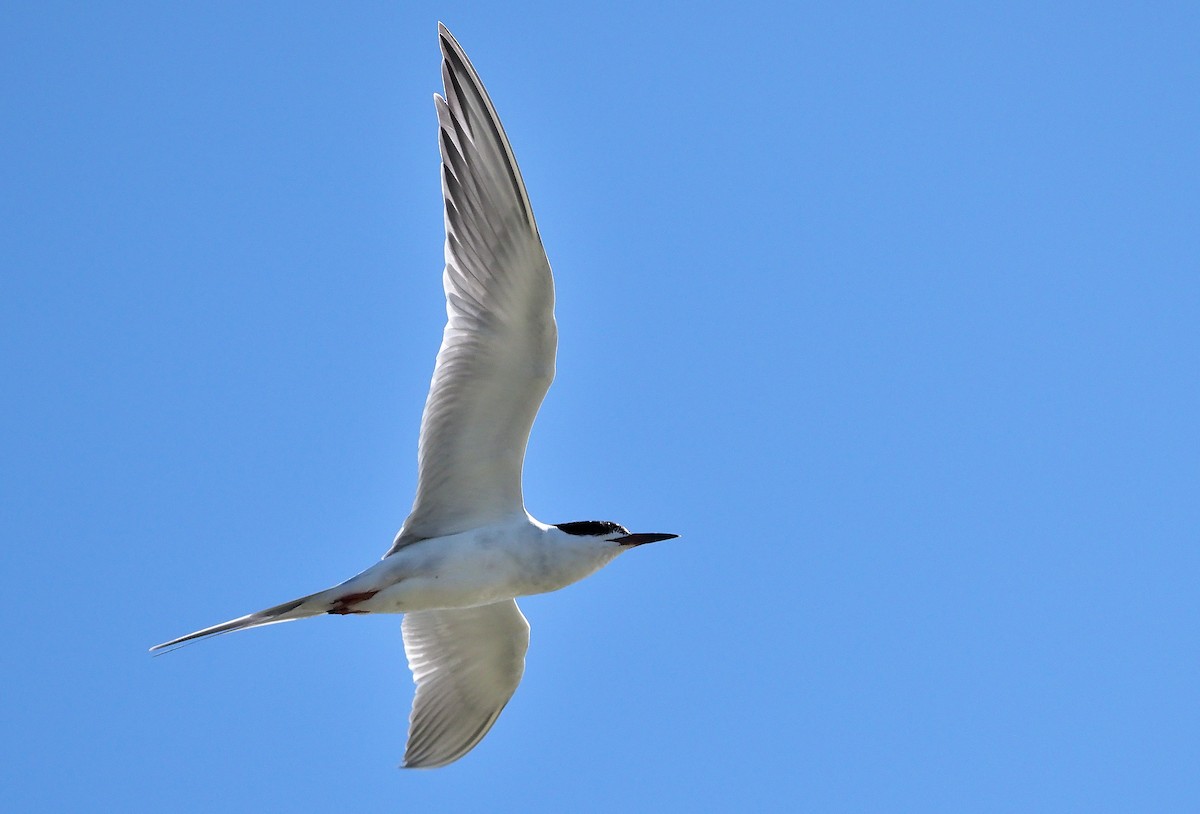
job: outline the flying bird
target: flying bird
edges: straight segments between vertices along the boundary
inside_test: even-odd
[[[438,24],[445,96],[434,94],[438,122],[446,236],[443,280],[448,317],[422,417],[418,449],[418,482],[414,506],[382,560],[335,587],[185,635],[151,648],[157,651],[203,637],[325,614],[403,613],[403,645],[416,685],[403,768],[433,768],[458,760],[482,740],[512,696],[523,675],[530,628],[514,599],[559,589],[585,578],[633,547],[677,537],[667,533],[633,533],[612,521],[581,521],[549,525],[534,519],[524,508],[521,470],[533,420],[554,376],[557,340],[552,273],[513,152],[491,101],[465,52],[444,25]]]

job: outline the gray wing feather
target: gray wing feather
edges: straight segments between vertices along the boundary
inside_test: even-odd
[[[554,294],[552,276],[523,183],[506,136],[482,83],[463,51],[444,26],[439,26],[446,97],[436,96],[446,232],[444,284],[448,318],[422,420],[418,457],[418,487],[413,509],[388,554],[416,540],[462,531],[523,512],[521,474],[530,428],[554,375],[557,332],[553,314]]]
[[[529,624],[513,600],[472,608],[410,612],[403,619],[404,647],[417,687],[410,719],[410,728],[403,766],[407,768],[430,768],[447,765],[465,755],[484,737],[514,693],[522,677],[529,640]]]

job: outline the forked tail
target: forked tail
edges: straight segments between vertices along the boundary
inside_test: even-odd
[[[151,652],[161,651],[193,640],[225,633],[314,616],[326,612],[325,603],[309,601],[321,596],[322,591],[231,620],[193,632],[150,648]]]

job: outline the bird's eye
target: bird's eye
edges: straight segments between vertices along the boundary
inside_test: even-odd
[[[628,534],[627,530],[615,522],[609,521],[578,521],[555,525],[561,530],[569,534],[581,536],[600,536],[610,534]]]

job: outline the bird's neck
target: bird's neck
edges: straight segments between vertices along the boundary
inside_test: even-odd
[[[598,538],[567,534],[555,527],[538,524],[541,531],[538,541],[529,551],[533,559],[530,571],[541,575],[531,593],[540,593],[559,589],[587,577],[613,560],[621,551],[621,547],[610,542]]]

